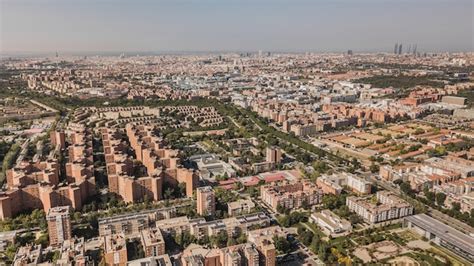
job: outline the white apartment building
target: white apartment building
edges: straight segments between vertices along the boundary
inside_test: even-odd
[[[386,191],[378,191],[377,194],[377,201],[382,204],[379,205],[372,203],[369,198],[349,197],[346,200],[346,204],[350,210],[356,213],[362,217],[366,222],[371,223],[377,223],[400,218],[414,214],[413,213],[413,207],[405,201],[401,199],[394,194],[390,192]]]
[[[351,174],[347,174],[347,186],[351,188],[354,191],[361,194],[370,194],[371,192],[372,187],[370,182],[360,177]]]

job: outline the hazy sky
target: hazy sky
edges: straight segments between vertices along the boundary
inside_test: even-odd
[[[418,51],[474,51],[474,0],[239,0],[60,0],[0,0],[0,52],[29,51],[33,52],[116,51],[254,51],[258,50],[283,51],[343,51],[350,49],[357,51],[392,51],[395,42],[402,42],[405,48],[410,44],[418,44]]]

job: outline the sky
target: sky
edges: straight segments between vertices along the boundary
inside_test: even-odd
[[[161,52],[198,51],[202,52],[245,51],[306,52],[337,52],[350,50],[364,52],[393,51],[394,43],[402,43],[405,48],[410,44],[417,44],[419,52],[464,51],[474,51],[474,0],[12,0],[0,0],[0,53],[31,52],[73,52],[106,51],[117,52],[154,51]]]

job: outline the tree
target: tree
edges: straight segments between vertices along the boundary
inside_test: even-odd
[[[413,192],[409,183],[407,182],[402,182],[400,185],[400,190],[404,193],[408,195],[412,195],[413,193]]]
[[[309,210],[310,208],[310,206],[307,200],[305,199],[304,199],[301,206],[304,210]]]
[[[446,199],[446,194],[445,194],[441,192],[440,193],[436,193],[436,201],[437,205],[441,207],[443,206]]]
[[[180,246],[184,248],[186,247],[195,241],[195,237],[188,232],[186,231],[185,230],[182,234],[176,235],[175,240],[176,243]]]
[[[240,233],[240,234],[237,238],[237,242],[238,244],[242,244],[247,242],[247,236],[244,234]]]
[[[427,199],[429,202],[430,203],[434,203],[435,201],[436,196],[434,195],[437,195],[433,192],[429,191],[426,193],[425,194],[425,195]]]
[[[313,252],[316,252],[318,247],[319,247],[321,241],[320,236],[316,234],[317,235],[314,235],[310,245],[310,247]]]
[[[309,246],[311,243],[313,239],[314,235],[311,231],[305,230],[300,234],[299,233],[299,238],[302,243],[306,246]]]
[[[29,232],[22,235],[18,236],[17,235],[16,242],[20,245],[18,246],[23,246],[29,243],[33,243],[35,239],[35,235],[33,233]]]
[[[210,245],[210,239],[208,235],[206,234],[198,240],[198,244],[201,245],[205,246]]]
[[[461,206],[460,203],[456,202],[453,202],[452,205],[452,210],[456,212],[459,212],[461,210]]]
[[[325,173],[328,169],[329,171],[329,168],[327,164],[323,161],[315,161],[312,166],[313,166],[314,169],[319,173]]]
[[[237,242],[234,238],[230,237],[229,237],[227,241],[227,246],[233,246],[237,244]]]
[[[48,246],[49,242],[49,237],[48,233],[44,233],[46,234],[42,234],[37,240],[36,238],[35,244],[40,245],[44,248]]]
[[[327,195],[323,195],[322,202],[324,210],[325,209],[331,209],[329,210],[336,209],[338,206],[338,199],[336,195],[330,194],[325,194]]]
[[[282,205],[278,204],[276,209],[278,213],[285,214],[289,214],[290,212],[290,210],[286,208]]]
[[[377,173],[379,170],[380,169],[379,166],[373,163],[370,165],[370,166],[369,170],[373,173]]]
[[[217,235],[211,236],[210,241],[212,246],[220,248],[222,248],[226,246],[228,240],[228,236],[226,231],[220,231]]]
[[[351,214],[349,217],[349,222],[350,220],[351,224],[355,224],[362,223],[363,220],[362,219],[359,215],[355,214]]]
[[[328,245],[324,242],[322,242],[319,246],[318,253],[318,257],[324,262],[328,261],[329,251]]]
[[[17,247],[17,246],[13,244],[9,244],[11,245],[8,245],[5,251],[5,255],[6,255],[9,261],[13,261],[14,258],[16,253]]]
[[[291,245],[289,242],[286,238],[287,237],[274,236],[273,239],[274,244],[277,251],[282,254],[288,254],[291,250]]]

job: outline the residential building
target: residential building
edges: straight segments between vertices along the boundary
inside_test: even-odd
[[[50,246],[56,246],[61,245],[65,241],[71,239],[72,235],[72,230],[70,218],[70,206],[62,206],[60,207],[54,207],[50,209],[46,217],[48,225],[48,230],[50,241]]]
[[[272,184],[264,185],[260,187],[262,201],[271,207],[276,211],[278,206],[281,206],[288,209],[295,209],[303,207],[304,205],[311,206],[319,203],[323,194],[321,190],[313,183],[308,180],[298,181],[293,183],[285,182],[277,184]]]
[[[197,188],[196,193],[197,198],[196,202],[197,206],[197,212],[198,214],[203,216],[214,215],[215,211],[215,195],[213,189],[209,186],[204,186],[206,187],[201,187]]]
[[[126,265],[129,266],[173,266],[173,265],[168,254],[163,254],[165,255],[157,256],[147,257],[130,261],[128,261]]]
[[[159,228],[155,228],[153,229],[149,229],[140,231],[141,241],[145,254],[146,257],[154,256],[152,257],[160,256],[165,254],[165,242],[161,232]]]
[[[254,208],[255,208],[255,203],[250,199],[239,199],[239,200],[232,202],[227,203],[228,208],[228,212],[229,216],[233,216],[240,215],[248,213]]]
[[[126,245],[126,237],[122,234],[115,234],[111,235],[107,235],[103,237],[104,249],[103,247],[104,253],[104,258],[106,265],[125,266],[128,260],[128,257]]]
[[[273,146],[266,148],[266,161],[274,164],[278,164],[281,162],[282,158],[282,153],[280,148]]]
[[[138,214],[127,214],[119,215],[111,217],[101,218],[98,220],[99,228],[99,235],[104,236],[123,233],[126,236],[136,236],[143,230],[147,230],[150,226],[150,222],[148,214]]]
[[[372,183],[368,181],[363,178],[364,177],[359,177],[355,175],[351,174],[346,174],[347,178],[347,186],[350,188],[355,192],[359,194],[370,194],[372,189]]]
[[[361,198],[352,196],[346,198],[346,204],[350,210],[361,216],[366,222],[371,223],[377,223],[405,217],[413,214],[414,209],[411,205],[394,194],[390,192],[386,191],[380,191],[376,193],[377,201],[381,204],[376,204],[371,202],[369,198]]]

